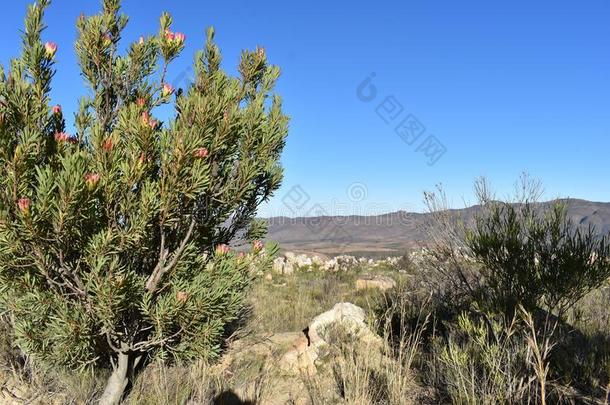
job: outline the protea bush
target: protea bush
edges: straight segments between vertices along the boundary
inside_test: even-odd
[[[268,266],[269,249],[258,242],[265,230],[255,219],[257,207],[279,187],[283,175],[279,160],[287,132],[288,119],[282,112],[280,98],[272,93],[280,69],[269,64],[262,48],[242,53],[238,77],[230,77],[220,69],[220,51],[213,41],[214,31],[209,28],[204,49],[195,55],[195,81],[185,89],[175,89],[168,84],[167,67],[183,51],[186,37],[173,31],[171,16],[163,14],[157,35],[143,36],[125,48],[120,36],[129,19],[120,13],[120,0],[103,0],[100,14],[77,19],[78,38],[75,47],[84,81],[88,84],[73,120],[67,127],[61,107],[53,103],[50,94],[56,58],[67,50],[43,38],[43,14],[51,1],[41,0],[28,8],[21,54],[5,69],[0,67],[0,304],[9,317],[15,344],[29,358],[49,366],[75,369],[104,368],[112,369],[101,403],[119,403],[130,378],[153,359],[177,361],[218,356],[229,326],[240,316],[254,266]],[[175,109],[171,117],[162,121],[157,108],[170,103]],[[249,254],[235,254],[230,245],[252,243]]]

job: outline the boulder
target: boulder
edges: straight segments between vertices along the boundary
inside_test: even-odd
[[[296,266],[302,268],[306,267],[310,267],[312,264],[312,259],[307,256],[303,254],[299,254],[301,255],[296,256],[293,261]]]
[[[353,304],[346,302],[336,304],[332,309],[315,317],[307,328],[303,330],[305,340],[294,341],[293,349],[284,354],[280,362],[280,366],[283,370],[291,372],[304,372],[312,375],[316,373],[316,364],[324,347],[328,345],[331,331],[337,327],[346,332],[353,338],[366,344],[371,344],[377,346],[381,345],[381,338],[371,331],[366,322],[366,317],[363,309]]]
[[[288,275],[294,273],[294,263],[286,258],[282,257],[277,257],[273,262],[272,271],[277,274],[281,274]]]
[[[353,256],[345,255],[341,255],[333,258],[326,262],[322,269],[329,271],[336,271],[334,272],[343,271],[347,271],[358,265],[359,263],[358,259]]]
[[[313,256],[312,261],[313,264],[319,267],[322,267],[324,264],[325,263],[324,259],[319,256],[315,255],[317,256]]]
[[[366,275],[358,278],[355,283],[357,290],[374,289],[378,289],[384,291],[394,288],[396,286],[396,282],[391,277],[378,275]]]
[[[285,265],[285,259],[282,257],[278,257],[274,259],[272,267],[272,271],[277,274],[283,274],[283,270]]]
[[[286,275],[290,275],[294,273],[295,269],[295,267],[293,263],[288,261],[285,262],[283,269],[282,274]]]

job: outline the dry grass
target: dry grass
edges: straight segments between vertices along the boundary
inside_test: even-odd
[[[332,403],[369,405],[378,404],[396,405],[418,403],[418,396],[420,390],[416,383],[414,374],[407,360],[408,356],[403,355],[393,356],[393,351],[388,348],[373,347],[360,343],[341,338],[328,347],[323,366],[315,377],[303,376],[312,404],[325,404]]]
[[[274,275],[271,281],[263,280],[254,287],[251,302],[254,320],[251,325],[255,327],[257,333],[277,333],[295,331],[300,331],[309,324],[314,317],[330,309],[338,302],[351,302],[368,310],[375,306],[380,295],[379,291],[373,290],[355,291],[355,281],[360,272],[358,268],[353,271],[332,273],[317,271],[300,271],[292,275]],[[389,269],[376,269],[375,273],[386,274]],[[395,272],[392,277],[396,278],[400,275]]]
[[[418,383],[414,364],[422,343],[423,333],[429,323],[429,317],[421,310],[411,333],[394,336],[392,319],[406,320],[407,309],[402,302],[392,302],[383,314],[371,326],[375,329],[382,331],[381,339],[376,342],[354,340],[352,335],[343,332],[339,329],[332,332],[323,362],[320,368],[321,374],[314,378],[306,378],[305,382],[313,404],[338,403],[372,405],[396,405],[422,403],[425,399],[424,392]]]

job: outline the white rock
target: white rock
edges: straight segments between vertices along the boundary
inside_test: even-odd
[[[286,262],[284,265],[282,272],[282,274],[286,275],[290,275],[294,273],[295,270],[294,265],[292,262]]]
[[[339,326],[345,331],[355,338],[368,344],[381,345],[381,338],[370,330],[365,321],[366,317],[363,309],[351,303],[345,302],[336,304],[332,309],[319,315],[314,318],[309,326],[304,331],[306,339],[306,344],[302,341],[298,341],[294,348],[285,354],[280,361],[281,368],[288,371],[297,372],[305,372],[309,374],[316,374],[316,362],[320,356],[320,351],[328,342],[329,337],[328,334],[331,330],[331,326]]]
[[[277,274],[283,274],[283,272],[285,264],[285,259],[282,257],[278,257],[274,259],[272,267],[272,271]]]
[[[396,286],[396,282],[391,277],[378,275],[371,276],[367,275],[361,277],[357,279],[355,284],[357,290],[372,289],[378,289],[384,291],[394,288]]]

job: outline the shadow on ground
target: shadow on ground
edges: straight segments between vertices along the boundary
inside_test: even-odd
[[[220,394],[214,399],[213,404],[216,405],[255,405],[255,403],[251,401],[245,401],[240,398],[237,394],[230,390],[224,392]]]

